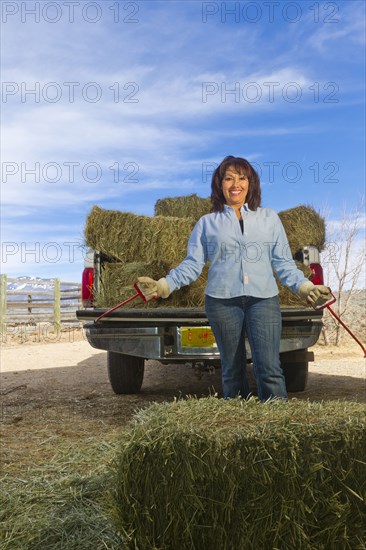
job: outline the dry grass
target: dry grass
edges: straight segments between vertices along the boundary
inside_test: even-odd
[[[106,430],[105,427],[85,421],[63,429],[51,423],[35,428],[30,424],[27,436],[23,435],[26,426],[11,425],[11,430],[19,433],[24,443],[21,448],[15,434],[11,437],[3,437],[2,457],[1,498],[1,548],[5,550],[21,550],[78,549],[85,550],[106,548],[113,549],[121,548],[121,540],[110,520],[106,496],[110,488],[110,475],[106,472],[114,455],[120,430]]]

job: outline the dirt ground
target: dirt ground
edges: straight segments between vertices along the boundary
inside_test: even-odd
[[[183,365],[162,365],[155,361],[146,361],[145,366],[145,376],[141,392],[136,395],[115,395],[109,385],[106,363],[106,352],[91,348],[79,329],[64,332],[56,341],[51,336],[41,341],[30,334],[21,344],[19,338],[11,337],[3,344],[1,354],[1,420],[4,425],[10,425],[46,421],[65,423],[79,419],[97,420],[109,423],[116,421],[123,424],[129,420],[136,409],[143,407],[154,401],[170,401],[177,397],[184,397],[188,395],[203,396],[221,392],[220,371],[202,373]],[[319,346],[314,347],[315,362],[311,363],[307,391],[289,395],[298,399],[322,400],[342,399],[366,402],[366,363],[361,350],[351,339],[345,338],[344,343],[340,348]],[[255,382],[250,372],[252,388],[255,394]]]

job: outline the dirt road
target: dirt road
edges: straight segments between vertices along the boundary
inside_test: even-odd
[[[5,345],[1,351],[2,367],[1,379],[2,421],[6,424],[47,418],[57,422],[57,417],[64,421],[72,416],[81,414],[89,419],[96,418],[106,421],[118,418],[124,421],[128,421],[136,408],[143,407],[153,401],[169,401],[176,397],[190,395],[200,396],[220,392],[220,370],[213,374],[206,372],[200,374],[186,366],[170,365],[162,365],[153,361],[146,362],[144,383],[141,392],[137,395],[126,396],[114,394],[109,384],[106,366],[106,353],[92,348],[83,338],[75,341],[63,341],[56,343],[31,343]],[[320,400],[339,399],[366,401],[366,366],[360,349],[348,341],[341,349],[316,346],[315,351],[316,361],[311,364],[308,386],[305,392],[289,395],[300,399]],[[255,393],[254,379],[251,375],[252,388]]]

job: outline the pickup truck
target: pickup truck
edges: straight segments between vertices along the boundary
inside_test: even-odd
[[[93,307],[93,294],[99,289],[104,263],[110,261],[108,257],[97,251],[92,251],[87,256],[82,278],[82,301],[84,308],[76,312],[77,318],[82,321],[87,339],[92,347],[107,351],[107,365],[109,378],[113,391],[117,394],[133,394],[139,392],[143,382],[145,360],[157,360],[164,364],[187,364],[201,369],[220,368],[220,358],[216,343],[209,325],[204,309],[190,308],[150,308],[139,309],[122,307],[96,322],[106,309]],[[281,307],[282,319],[282,330],[280,352],[280,357],[288,392],[304,391],[307,383],[309,362],[314,360],[314,354],[307,349],[317,343],[323,324],[322,320],[323,312],[307,308]],[[313,246],[305,246],[296,253],[295,259],[311,269],[310,279],[316,284],[323,284],[323,273],[319,258],[319,249]],[[251,363],[251,354],[249,346],[247,352],[247,360]]]

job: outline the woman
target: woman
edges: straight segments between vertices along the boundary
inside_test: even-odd
[[[194,228],[189,240],[186,258],[164,278],[156,281],[142,276],[138,280],[145,296],[166,298],[175,290],[191,283],[198,278],[206,262],[210,262],[205,300],[205,310],[219,349],[221,360],[223,393],[225,398],[248,397],[250,393],[246,373],[245,333],[249,340],[258,390],[258,397],[262,401],[274,398],[288,399],[284,377],[280,366],[279,351],[281,331],[281,315],[278,297],[278,290],[273,271],[284,285],[310,302],[326,302],[329,298],[329,289],[321,285],[316,286],[306,278],[293,261],[284,229],[279,217],[272,209],[260,207],[261,193],[259,177],[248,161],[239,157],[227,156],[213,174],[211,188],[212,213],[201,217]]]

